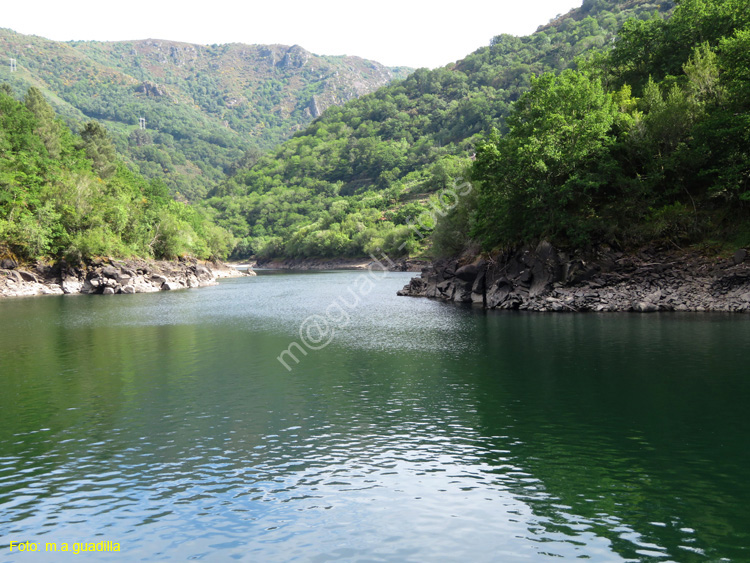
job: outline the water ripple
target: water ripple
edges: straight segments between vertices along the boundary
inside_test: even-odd
[[[744,456],[729,454],[719,468],[712,440],[701,426],[721,423],[720,417],[701,418],[699,409],[681,411],[677,401],[652,406],[648,397],[660,395],[650,385],[664,385],[668,397],[692,384],[681,379],[678,387],[639,379],[637,369],[625,372],[571,368],[561,376],[569,351],[551,362],[552,346],[528,347],[529,333],[564,330],[563,349],[577,333],[577,320],[529,321],[525,316],[493,317],[424,300],[392,301],[401,277],[375,289],[329,349],[308,356],[291,375],[280,369],[274,357],[293,338],[303,317],[324,309],[354,274],[305,275],[306,292],[290,291],[300,279],[239,280],[197,292],[146,296],[101,307],[98,300],[80,300],[82,311],[61,300],[58,324],[23,321],[50,342],[36,348],[10,331],[0,335],[0,344],[23,353],[3,355],[7,392],[0,399],[0,557],[13,560],[6,547],[11,538],[61,542],[108,540],[121,542],[122,554],[106,553],[106,561],[162,560],[327,561],[536,561],[551,558],[588,558],[600,561],[698,561],[747,555],[747,540],[732,523],[744,522],[738,498],[747,498]],[[584,332],[589,341],[606,328],[590,317]],[[707,393],[696,376],[699,393],[682,398],[694,407]],[[744,420],[732,410],[726,414],[742,435]],[[668,426],[672,416],[684,425],[699,417],[695,427]],[[737,339],[729,344],[739,346],[746,334],[733,327]],[[739,381],[733,388],[740,397],[747,390]],[[607,353],[586,365],[609,362]],[[722,434],[728,445],[745,443]],[[727,396],[715,400],[726,412]]]

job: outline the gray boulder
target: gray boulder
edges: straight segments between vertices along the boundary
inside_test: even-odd
[[[20,275],[20,276],[23,281],[35,283],[39,283],[39,281],[37,277],[33,274],[32,273],[21,270],[17,270],[17,274]]]
[[[101,273],[104,277],[109,278],[116,278],[120,273],[119,269],[116,268],[112,266],[107,266],[103,268]]]
[[[500,280],[496,281],[487,293],[486,300],[486,306],[489,308],[496,308],[505,302],[509,297],[513,289],[511,282],[505,278],[501,278]]]
[[[64,294],[73,294],[80,293],[82,289],[84,284],[74,277],[70,276],[62,280],[61,284],[61,288]]]
[[[458,269],[455,273],[456,277],[463,281],[469,282],[473,282],[477,277],[479,273],[479,268],[475,265],[471,264],[462,267]]]

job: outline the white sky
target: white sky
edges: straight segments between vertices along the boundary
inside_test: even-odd
[[[128,40],[154,38],[204,44],[240,42],[250,44],[297,44],[314,53],[328,55],[354,55],[374,60],[390,66],[438,67],[462,58],[490,41],[493,36],[503,33],[527,35],[559,14],[581,5],[581,0],[477,0],[462,2],[414,0],[381,0],[367,3],[354,0],[248,0],[242,1],[166,0],[14,0],[5,2],[0,10],[0,27],[57,40]]]

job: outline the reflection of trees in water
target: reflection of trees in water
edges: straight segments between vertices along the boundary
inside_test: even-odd
[[[497,435],[511,421],[506,432],[516,440],[511,448],[513,464],[524,468],[533,478],[530,485],[521,479],[512,490],[529,503],[547,531],[576,536],[585,530],[610,539],[615,550],[624,557],[685,560],[742,555],[744,547],[737,531],[746,527],[748,492],[742,468],[748,466],[746,438],[749,427],[745,411],[748,385],[736,352],[747,338],[747,327],[728,317],[651,317],[620,315],[503,315],[488,315],[478,337],[484,338],[487,354],[476,369],[488,375],[477,380],[477,406],[483,435]]]
[[[707,558],[741,558],[748,492],[746,481],[748,421],[744,415],[748,392],[741,355],[750,327],[744,321],[722,316],[554,315],[488,312],[407,299],[426,319],[412,328],[394,313],[391,334],[380,343],[431,334],[430,346],[357,346],[357,338],[389,330],[380,320],[378,285],[361,309],[364,316],[326,349],[310,355],[289,375],[276,361],[304,314],[295,300],[316,297],[322,310],[331,300],[322,287],[335,281],[325,273],[297,277],[271,276],[268,281],[290,306],[239,299],[239,284],[186,293],[134,296],[126,301],[97,298],[50,298],[3,303],[4,322],[15,329],[0,333],[0,362],[5,386],[0,396],[0,457],[15,457],[14,469],[35,468],[11,486],[0,478],[0,500],[39,481],[38,498],[59,509],[63,483],[90,494],[92,475],[117,469],[122,487],[148,489],[134,501],[119,491],[107,492],[118,501],[188,510],[190,495],[213,494],[213,516],[227,519],[238,506],[261,518],[276,518],[268,507],[295,512],[300,507],[360,507],[362,517],[378,518],[359,501],[375,498],[385,506],[402,508],[419,522],[425,513],[405,492],[447,500],[440,510],[467,510],[486,524],[476,535],[496,533],[498,543],[523,549],[537,544],[539,553],[613,554],[626,558],[689,560],[703,557],[679,546],[705,551]],[[445,331],[432,330],[435,310],[444,316]],[[250,294],[273,293],[271,288],[256,284]],[[252,502],[271,501],[264,510]]]

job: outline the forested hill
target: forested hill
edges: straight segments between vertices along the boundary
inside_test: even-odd
[[[128,168],[118,157],[111,139],[105,129],[96,122],[88,122],[77,136],[57,116],[39,89],[31,87],[21,100],[17,100],[8,86],[4,84],[0,86],[0,262],[13,264],[17,261],[30,262],[40,258],[65,259],[74,264],[93,256],[172,258],[187,255],[203,258],[224,257],[234,244],[231,235],[211,222],[191,205],[173,200],[164,184],[157,180],[148,181]]]
[[[488,250],[544,239],[576,249],[604,243],[626,248],[646,244],[674,249],[696,244],[705,249],[735,249],[750,244],[750,0],[681,0],[669,19],[654,18],[626,22],[612,47],[583,69],[539,76],[511,110],[507,132],[492,131],[479,143],[471,174],[479,189],[476,203],[462,201],[438,229],[467,241],[467,235]]]
[[[411,68],[388,68],[376,62],[348,56],[317,56],[298,46],[229,44],[205,46],[161,40],[121,42],[57,42],[0,28],[0,49],[7,58],[0,70],[0,82],[9,84],[18,98],[32,85],[40,90],[72,129],[78,130],[91,118],[103,123],[112,136],[119,152],[148,178],[162,178],[174,194],[192,200],[199,199],[244,160],[280,143],[332,105],[340,104],[407,75]],[[10,72],[7,57],[16,59],[17,72]],[[146,131],[138,129],[141,116],[146,119]]]
[[[408,224],[429,208],[428,198],[439,190],[468,175],[473,151],[481,136],[495,127],[505,131],[505,119],[512,105],[530,87],[533,76],[578,67],[577,59],[589,57],[611,45],[619,29],[630,17],[646,21],[656,13],[667,14],[674,6],[669,2],[586,0],[581,7],[543,26],[527,38],[502,35],[459,62],[433,71],[420,69],[405,79],[339,107],[332,107],[306,129],[262,159],[241,170],[213,192],[209,204],[219,211],[218,220],[242,241],[237,250],[238,255],[277,256],[319,256],[364,255],[380,248],[394,255],[422,253],[427,239]],[[432,228],[428,220],[419,228],[426,233]],[[462,242],[450,234],[448,243]]]

